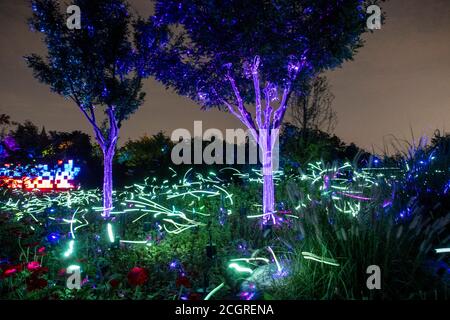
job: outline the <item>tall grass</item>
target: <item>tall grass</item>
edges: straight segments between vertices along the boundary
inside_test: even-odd
[[[445,184],[449,182],[450,138],[446,137],[436,137],[432,146],[426,146],[422,141],[418,144],[410,144],[406,152],[396,159],[396,164],[403,169],[404,174],[394,177],[388,184],[379,184],[377,193],[381,195],[392,194],[392,205],[384,208],[381,196],[377,198],[373,193],[375,203],[363,206],[356,217],[339,212],[323,198],[312,202],[306,207],[299,209],[299,219],[295,221],[291,232],[279,234],[280,245],[278,249],[289,262],[290,274],[283,283],[278,282],[270,294],[275,299],[447,299],[450,295],[449,259],[448,254],[437,254],[434,249],[438,247],[449,246],[450,218],[449,194]],[[366,284],[368,278],[367,267],[377,265],[381,270],[381,290],[369,290]],[[291,184],[288,191],[293,205],[306,196],[305,189]],[[309,252],[326,259],[334,259],[338,266],[305,259],[303,252]]]

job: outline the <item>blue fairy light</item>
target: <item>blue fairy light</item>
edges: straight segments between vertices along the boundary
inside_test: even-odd
[[[50,233],[47,237],[47,241],[52,244],[58,243],[60,239],[60,234],[55,232],[54,233]]]

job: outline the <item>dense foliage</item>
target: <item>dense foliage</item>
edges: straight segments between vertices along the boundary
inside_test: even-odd
[[[214,288],[225,283],[213,298],[311,299],[447,299],[450,281],[448,253],[437,254],[434,249],[449,247],[449,169],[448,136],[436,136],[432,144],[419,146],[406,157],[380,159],[368,165],[341,163],[330,164],[315,162],[300,167],[298,173],[281,176],[277,179],[278,215],[280,223],[271,230],[262,231],[255,217],[260,214],[259,193],[261,185],[256,172],[235,173],[228,183],[221,180],[222,171],[197,174],[192,170],[170,175],[163,179],[147,179],[144,183],[124,189],[116,194],[122,205],[118,205],[114,223],[115,241],[110,243],[104,224],[99,222],[97,211],[101,205],[99,193],[94,191],[75,191],[70,194],[48,195],[3,191],[1,197],[0,240],[2,244],[0,294],[2,298],[53,299],[202,299]],[[81,290],[70,290],[65,287],[68,265],[81,265],[83,281]],[[366,288],[367,268],[377,264],[382,270],[382,290],[372,290]],[[179,233],[173,233],[180,229],[164,216],[184,212],[189,221],[177,214],[172,218],[190,227]],[[70,219],[74,219],[75,245],[69,256],[65,257],[71,237]],[[277,278],[268,284],[256,275],[268,271]],[[145,214],[146,210],[157,210],[159,215]],[[283,272],[276,272],[278,262]],[[221,186],[226,193],[213,186]],[[242,269],[235,269],[237,262]]]
[[[261,62],[260,74],[262,87],[269,81],[281,87],[285,86],[290,77],[287,67],[305,58],[308,67],[304,68],[292,88],[298,90],[311,75],[341,65],[343,61],[351,59],[355,52],[363,43],[361,36],[366,30],[365,1],[240,1],[236,0],[224,1],[188,1],[165,0],[156,2],[156,15],[138,29],[138,44],[145,56],[146,46],[155,36],[154,26],[165,29],[171,40],[160,58],[165,62],[158,66],[150,64],[146,69],[163,83],[176,89],[179,94],[186,95],[208,107],[213,106],[223,107],[223,100],[234,100],[234,93],[226,78],[227,73],[233,74],[246,102],[255,102],[253,84],[247,79],[251,77],[250,65],[256,56],[260,56]],[[150,50],[148,55],[152,61],[154,51]]]

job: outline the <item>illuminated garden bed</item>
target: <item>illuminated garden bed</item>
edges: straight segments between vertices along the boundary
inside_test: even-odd
[[[0,235],[2,246],[1,267],[1,294],[2,298],[53,299],[216,299],[347,299],[428,297],[436,292],[443,298],[449,279],[445,243],[448,239],[448,185],[438,169],[430,180],[429,170],[433,168],[433,161],[425,165],[419,160],[406,166],[357,168],[349,163],[331,166],[313,162],[300,174],[276,174],[278,204],[273,226],[262,225],[260,204],[261,176],[256,172],[243,173],[231,168],[202,175],[191,170],[179,173],[173,170],[173,175],[161,181],[153,177],[114,193],[115,205],[108,220],[101,218],[101,193],[97,190],[82,190],[54,193],[29,192],[9,189],[2,191]],[[434,193],[436,201],[430,209],[426,200],[408,195],[408,187],[419,182],[443,189]],[[374,264],[382,270],[382,290],[369,290],[366,281],[369,276],[366,269]],[[71,289],[67,279],[75,268],[81,271],[80,289]],[[416,172],[415,182],[411,182],[411,172]]]

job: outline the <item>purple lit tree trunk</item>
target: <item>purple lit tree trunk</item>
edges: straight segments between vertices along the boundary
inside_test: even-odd
[[[104,164],[103,188],[103,211],[102,215],[104,218],[108,218],[113,207],[113,195],[112,197],[113,189],[113,184],[112,167],[113,163],[114,151],[111,152],[108,147],[108,150],[103,150]]]
[[[260,137],[259,144],[262,154],[262,164],[263,186],[263,213],[265,214],[275,212],[275,194],[273,174],[273,160],[272,155],[273,147],[271,142],[272,138],[271,131],[264,129],[259,131]],[[269,223],[270,218],[272,218],[272,222],[275,223],[273,215],[265,215],[263,221],[265,223]]]
[[[112,174],[113,170],[113,160],[118,137],[119,133],[119,129],[114,112],[114,108],[115,107],[111,106],[107,109],[107,113],[109,121],[109,130],[107,139],[105,140],[104,136],[100,131],[100,138],[104,139],[97,139],[103,152],[104,162],[103,192],[103,211],[102,216],[105,218],[109,218],[111,210],[113,209],[113,178]],[[95,127],[96,135],[98,137],[98,127]]]
[[[95,117],[94,106],[84,108],[79,105],[80,109],[91,124],[94,131],[96,140],[102,150],[103,156],[104,171],[103,182],[103,208],[102,217],[106,219],[110,217],[110,213],[113,208],[113,160],[119,134],[119,126],[115,115],[113,106],[109,106],[106,112],[109,121],[109,125],[106,136],[98,125]]]
[[[291,92],[291,85],[298,73],[306,65],[306,61],[304,57],[298,63],[289,63],[288,68],[289,78],[284,85],[280,103],[275,111],[271,105],[274,101],[279,100],[279,96],[277,88],[274,84],[267,82],[263,91],[264,93],[265,106],[263,110],[261,99],[261,93],[258,69],[260,62],[259,57],[255,57],[253,64],[251,66],[251,71],[255,92],[255,100],[256,112],[254,120],[246,108],[235,81],[233,77],[228,73],[227,78],[231,85],[236,99],[236,106],[222,98],[222,102],[227,106],[228,110],[244,124],[249,130],[255,142],[258,143],[262,156],[263,194],[263,224],[275,224],[275,191],[273,175],[273,155],[275,144],[278,138],[279,130],[286,112],[288,99]]]

